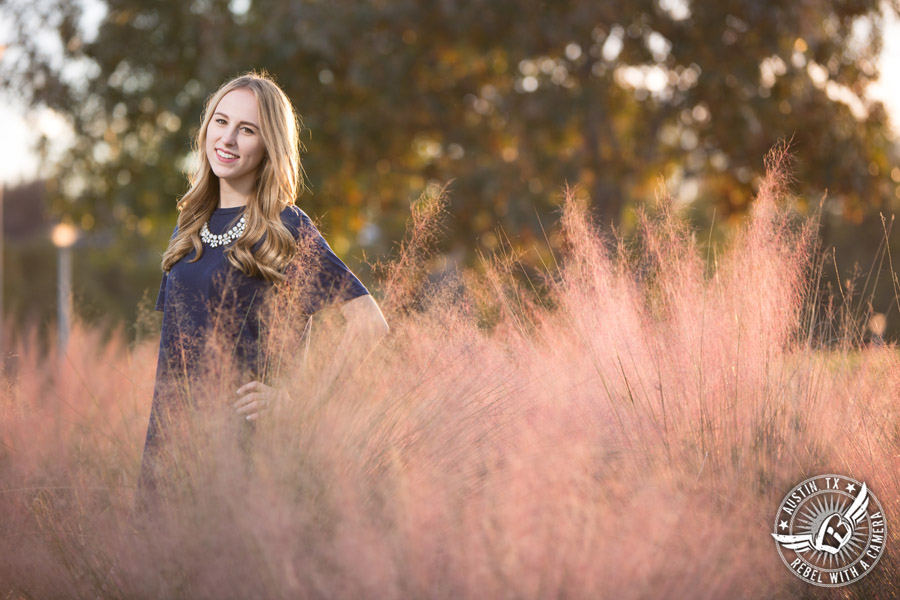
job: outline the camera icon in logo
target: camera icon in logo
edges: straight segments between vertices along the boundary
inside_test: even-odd
[[[843,516],[837,513],[833,513],[825,519],[820,527],[815,539],[814,548],[833,555],[838,554],[851,538],[853,530],[853,524]]]

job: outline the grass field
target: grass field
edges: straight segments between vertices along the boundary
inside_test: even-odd
[[[669,205],[644,220],[638,243],[618,248],[595,229],[577,200],[566,198],[560,226],[567,245],[535,289],[512,276],[515,260],[498,258],[448,284],[417,295],[441,201],[419,207],[401,256],[385,268],[379,297],[392,331],[366,361],[336,385],[331,380],[335,335],[327,314],[316,323],[311,351],[300,353],[287,325],[281,382],[292,398],[260,419],[249,455],[240,454],[227,407],[233,394],[227,374],[214,373],[184,430],[190,434],[174,459],[177,474],[162,517],[152,521],[130,513],[153,389],[157,352],[155,340],[131,346],[119,336],[105,343],[94,331],[75,328],[66,358],[37,355],[21,342],[15,372],[2,379],[0,411],[0,598],[120,597],[125,598],[696,598],[900,598],[900,402],[900,356],[894,346],[867,347],[818,300],[814,230],[779,210],[783,182],[776,168],[762,187],[749,220],[728,247],[711,257]],[[778,505],[789,489],[809,476],[834,472],[865,481],[884,506],[888,530],[885,556],[859,583],[831,592],[802,583],[781,564],[770,534]],[[114,563],[114,576],[105,589],[100,586]]]

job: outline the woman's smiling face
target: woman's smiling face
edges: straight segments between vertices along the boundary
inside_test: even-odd
[[[231,91],[220,100],[208,125],[206,136],[206,154],[213,173],[234,188],[246,190],[250,190],[254,184],[257,170],[265,153],[265,148],[260,134],[258,105],[254,92],[245,88],[239,88]]]

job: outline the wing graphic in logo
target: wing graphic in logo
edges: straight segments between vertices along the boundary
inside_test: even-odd
[[[812,533],[801,535],[781,535],[772,533],[772,536],[785,548],[793,550],[800,554],[808,551],[813,548],[813,537]]]
[[[857,525],[865,516],[869,502],[866,484],[863,483],[858,495],[848,509],[842,514],[835,512],[828,515],[820,524],[817,531],[799,535],[781,535],[773,533],[772,537],[785,548],[793,550],[800,554],[812,549],[834,555],[838,554],[845,545],[850,541]]]

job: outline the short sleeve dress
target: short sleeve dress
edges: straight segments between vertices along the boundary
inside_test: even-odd
[[[260,311],[273,284],[260,277],[248,277],[230,263],[224,252],[227,245],[214,247],[204,244],[201,259],[191,263],[197,253],[193,250],[163,275],[156,307],[163,315],[154,393],[135,500],[135,507],[145,508],[157,487],[156,458],[165,451],[164,414],[170,413],[182,399],[191,397],[191,386],[201,378],[199,357],[209,331],[222,327],[223,318],[229,321],[224,329],[230,332],[227,351],[237,369],[241,369],[251,379],[264,380],[267,356],[261,340],[262,327]],[[331,303],[349,300],[369,293],[367,289],[332,250],[305,212],[292,204],[282,211],[281,220],[297,241],[305,241],[313,256],[309,263],[317,271],[305,277],[311,293],[303,294],[304,304],[299,309],[302,327],[308,322],[307,317]],[[240,218],[245,207],[215,209],[207,225],[212,234],[225,234]]]

